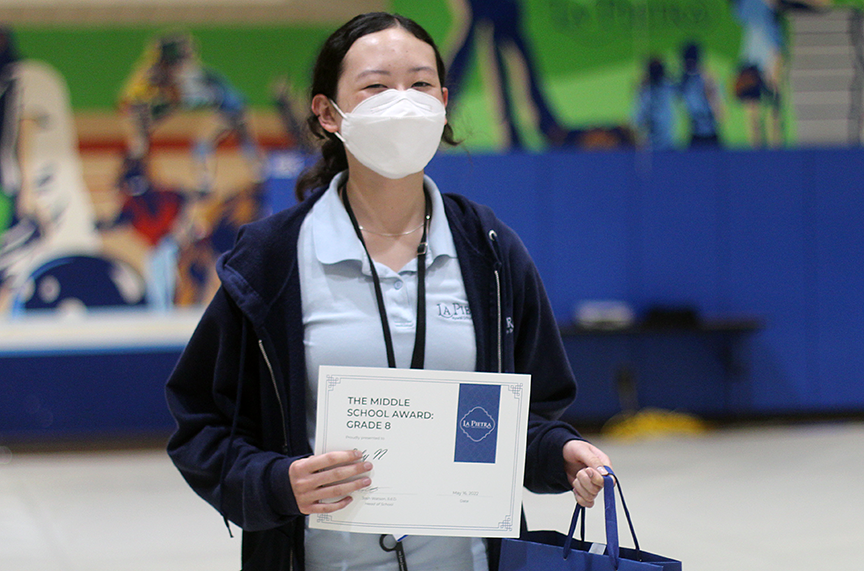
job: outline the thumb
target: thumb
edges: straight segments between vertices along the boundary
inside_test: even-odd
[[[586,459],[585,463],[588,468],[591,468],[598,472],[601,476],[605,476],[609,475],[609,471],[602,460],[596,455],[590,457]]]
[[[572,454],[571,458],[587,467],[595,470],[600,474],[604,476],[609,474],[607,467],[610,463],[608,456],[594,446],[584,441],[571,441],[567,443]]]

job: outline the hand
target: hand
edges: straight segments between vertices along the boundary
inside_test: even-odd
[[[587,442],[578,440],[570,440],[564,445],[563,452],[566,472],[578,504],[588,508],[593,507],[595,498],[603,488],[604,484],[603,476],[609,474],[604,466],[611,465],[608,456],[596,447]]]
[[[289,480],[300,511],[305,514],[320,513],[329,513],[345,508],[352,500],[350,493],[371,485],[371,478],[360,476],[373,470],[370,462],[360,462],[363,453],[357,450],[331,452],[320,455],[315,455],[294,461],[289,468]]]

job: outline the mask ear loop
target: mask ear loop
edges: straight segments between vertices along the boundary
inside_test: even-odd
[[[343,119],[347,118],[345,114],[334,100],[330,98],[328,98],[328,100],[334,107]]]
[[[328,100],[333,106],[339,114],[343,119],[347,119],[345,114],[334,100],[328,97]],[[346,144],[345,140],[339,131],[334,132],[334,134],[339,140]]]

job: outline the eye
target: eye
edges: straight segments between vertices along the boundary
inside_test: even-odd
[[[386,89],[388,88],[384,85],[379,83],[376,83],[368,85],[363,89],[366,90],[377,90]]]
[[[419,89],[432,87],[432,84],[428,82],[424,81],[416,81],[412,86],[412,88]]]

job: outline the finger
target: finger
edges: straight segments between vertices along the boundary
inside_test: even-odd
[[[607,471],[604,466],[611,464],[608,456],[595,446],[587,442],[578,440],[570,440],[565,446],[565,460],[581,468],[586,467],[590,467],[595,469],[605,475]]]
[[[609,459],[602,451],[591,445],[590,448],[587,448],[582,460],[586,467],[594,469],[602,476],[608,474],[608,470],[604,467],[610,463]]]
[[[360,464],[352,464],[352,465],[316,473],[311,480],[314,481],[316,488],[331,488],[343,482],[351,481],[355,481],[362,476],[372,471],[372,464],[368,462]]]
[[[585,496],[580,493],[574,489],[574,495],[578,504],[586,508],[590,508],[594,506],[594,498]]]
[[[586,493],[595,496],[603,489],[604,483],[603,477],[595,470],[590,468],[586,468],[577,473],[576,484],[574,487],[577,487]]]
[[[325,510],[328,512],[333,511],[347,505],[345,498],[350,496],[353,492],[371,485],[371,479],[367,477],[341,482],[337,484],[328,486],[311,488],[309,490],[302,492],[295,491],[295,495],[299,509],[303,513],[308,514],[316,511],[320,513],[322,509],[315,507],[319,504],[330,506],[335,504],[337,507]]]
[[[317,484],[317,487],[327,487],[346,480],[353,480],[362,475],[371,472],[373,465],[368,462],[363,463],[358,463],[331,469],[315,473],[313,477]]]
[[[611,468],[612,467],[612,463],[609,457],[604,453],[600,450],[595,448],[596,456],[599,461],[599,466],[597,466],[598,471],[603,475],[608,475],[609,471],[608,472],[607,466]]]
[[[587,478],[590,482],[596,486],[601,489],[605,484],[604,476],[608,476],[608,471],[602,465],[599,469],[589,468],[585,468],[583,477]]]
[[[344,508],[352,502],[353,498],[351,496],[347,496],[336,502],[315,502],[308,505],[305,510],[300,511],[308,515],[316,513],[330,513]]]
[[[585,507],[593,507],[597,494],[592,491],[593,490],[586,489],[580,485],[578,485],[573,488],[573,492],[576,498],[577,502]]]
[[[362,458],[362,452],[358,450],[345,450],[343,451],[334,451],[323,454],[311,456],[303,460],[304,464],[304,468],[311,472],[316,472],[328,469],[337,466],[355,462]]]
[[[347,481],[343,481],[333,485],[321,487],[306,495],[308,498],[314,501],[330,500],[347,496],[363,488],[371,486],[371,479],[367,477]]]
[[[373,466],[370,462],[359,463],[351,464],[312,473],[303,474],[302,476],[297,475],[292,481],[292,486],[296,495],[302,495],[313,493],[322,488],[331,487],[335,484],[350,480],[355,480],[360,476],[368,473],[372,470]],[[315,496],[315,500],[320,499],[322,496]]]
[[[294,461],[289,468],[289,477],[294,488],[310,485],[316,486],[320,484],[315,476],[319,472],[333,468],[335,466],[340,466],[349,465],[353,462],[357,462],[362,455],[359,451],[342,451],[307,457]]]

